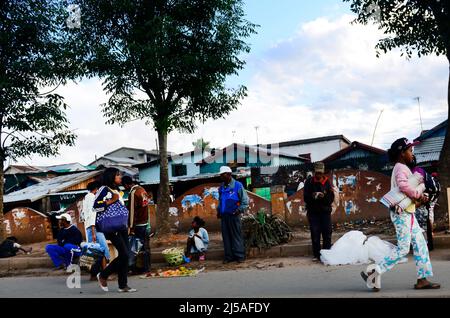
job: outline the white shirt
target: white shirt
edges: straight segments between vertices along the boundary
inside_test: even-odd
[[[85,223],[84,221],[85,228],[90,228],[91,226],[95,226],[96,217],[96,213],[93,208],[95,200],[95,196],[94,194],[90,192],[84,197],[82,211],[83,217],[84,215]]]

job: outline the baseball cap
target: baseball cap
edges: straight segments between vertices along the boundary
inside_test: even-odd
[[[64,213],[58,216],[56,216],[56,219],[64,219],[69,222],[72,223],[72,216],[71,218],[70,214],[66,213]]]
[[[417,141],[415,142],[410,141],[406,138],[399,138],[401,139],[397,139],[391,146],[391,150],[396,152],[400,151],[404,151],[411,147],[412,147],[417,145],[421,143]]]
[[[232,171],[230,167],[226,166],[222,166],[220,169],[220,174],[227,173],[232,173]]]

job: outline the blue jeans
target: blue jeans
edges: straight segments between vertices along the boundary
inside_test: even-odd
[[[98,232],[94,229],[96,236],[96,242],[100,244],[100,245],[104,250],[105,259],[110,260],[110,254],[108,245],[104,234],[100,232]],[[93,242],[92,233],[93,229],[90,227],[86,229],[87,237],[88,242]]]
[[[136,237],[141,240],[142,244],[143,244],[144,256],[144,266],[143,271],[146,273],[150,271],[151,264],[150,243],[150,229],[146,226],[135,226],[134,231]]]
[[[67,268],[71,264],[73,256],[78,256],[81,254],[80,247],[70,244],[65,244],[64,246],[60,246],[55,244],[55,245],[46,245],[46,251],[54,263],[55,267],[59,267],[64,264]]]

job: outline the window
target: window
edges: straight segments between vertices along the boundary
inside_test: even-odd
[[[172,176],[175,177],[182,176],[186,176],[187,174],[187,166],[183,164],[174,164],[176,165],[172,165]]]

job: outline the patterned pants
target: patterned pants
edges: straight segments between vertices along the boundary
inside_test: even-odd
[[[414,214],[404,212],[400,214],[391,211],[391,219],[396,229],[397,237],[397,247],[392,251],[391,255],[387,256],[382,262],[377,265],[377,272],[382,274],[390,270],[404,257],[406,257],[410,250],[410,246],[412,242],[415,263],[417,272],[417,278],[420,279],[433,276],[432,268],[429,256],[429,253],[426,241],[423,235],[422,229],[419,226]]]

